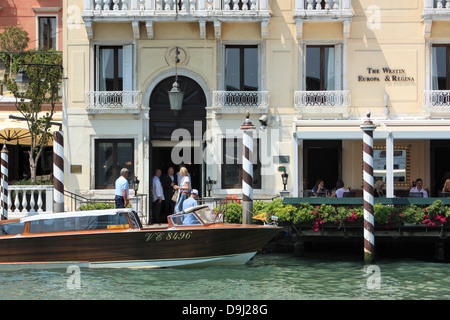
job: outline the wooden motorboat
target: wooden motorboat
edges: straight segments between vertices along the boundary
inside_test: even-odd
[[[79,265],[93,268],[100,267],[168,267],[205,264],[228,265],[245,263],[250,259],[272,238],[282,229],[274,225],[245,225],[224,223],[204,205],[191,208],[185,212],[175,214],[168,217],[168,226],[150,227],[143,227],[136,212],[131,209],[118,209],[45,214],[30,216],[19,219],[0,221],[0,268],[49,267],[60,267],[70,265]]]

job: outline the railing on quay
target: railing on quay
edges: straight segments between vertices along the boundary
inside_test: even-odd
[[[115,208],[115,202],[113,198],[90,198],[65,190],[65,196],[69,200],[64,202],[68,210],[69,211],[92,210],[98,210],[111,208]],[[136,211],[143,224],[147,224],[149,220],[148,212],[147,199],[147,194],[138,194],[135,196],[130,198],[131,205]]]

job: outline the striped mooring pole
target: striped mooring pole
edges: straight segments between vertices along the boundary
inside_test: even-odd
[[[53,160],[53,212],[64,212],[64,146],[63,131],[54,131]]]
[[[250,113],[247,111],[245,115],[246,119],[244,123],[241,125],[240,129],[243,130],[243,147],[242,170],[242,176],[243,174],[242,183],[243,200],[242,211],[242,216],[243,224],[252,224],[253,204],[253,165],[251,161],[253,152],[253,131],[255,127],[249,119]]]
[[[5,143],[1,151],[1,158],[0,162],[1,166],[1,214],[3,220],[8,219],[8,151]]]
[[[367,113],[367,119],[360,127],[363,132],[363,188],[364,210],[364,261],[367,263],[371,263],[374,261],[375,251],[374,224],[374,204],[373,187],[374,183],[373,172],[373,132],[376,127],[370,119],[370,110]]]

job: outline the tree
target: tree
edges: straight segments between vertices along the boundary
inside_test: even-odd
[[[52,119],[55,112],[55,103],[58,99],[59,84],[62,78],[62,54],[54,51],[38,50],[30,50],[21,54],[13,60],[12,69],[16,73],[23,68],[30,80],[30,82],[27,92],[22,96],[18,91],[16,83],[11,79],[6,80],[6,87],[16,98],[16,108],[22,115],[27,123],[31,138],[31,144],[28,152],[29,156],[30,172],[32,182],[36,181],[36,174],[37,164],[42,152],[52,137],[50,130],[52,123]],[[42,111],[42,108],[44,103],[50,103],[50,109]]]
[[[16,56],[11,52],[19,52],[23,51],[27,48],[29,41],[28,33],[17,26],[8,26],[4,28],[4,32],[0,34],[0,47],[1,51],[9,52],[8,53],[0,55],[6,66],[9,62],[10,66],[10,77],[11,77],[13,57]]]

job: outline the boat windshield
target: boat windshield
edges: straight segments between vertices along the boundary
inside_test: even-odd
[[[182,214],[170,216],[170,218],[174,226],[188,226],[201,225],[202,223],[196,215],[192,212],[193,213]]]
[[[24,229],[25,223],[17,221],[16,222],[2,223],[0,223],[0,235],[4,235],[19,234],[23,233]]]

